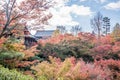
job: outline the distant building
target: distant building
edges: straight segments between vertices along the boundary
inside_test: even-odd
[[[53,34],[55,30],[48,30],[40,31],[38,30],[34,36],[35,37],[38,39],[47,39],[51,37],[52,37]]]

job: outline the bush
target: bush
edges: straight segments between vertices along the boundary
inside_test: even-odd
[[[0,60],[5,60],[16,59],[20,59],[24,57],[24,54],[20,52],[8,51],[4,51],[0,52]]]
[[[31,77],[26,75],[22,75],[24,74],[18,72],[15,70],[10,70],[1,66],[0,67],[0,80],[35,80]]]
[[[74,56],[76,58],[83,58],[83,60],[88,61],[86,62],[93,61],[93,59],[91,55],[91,48],[93,48],[93,45],[90,43],[79,40],[70,40],[68,41],[63,41],[58,44],[52,44],[48,43],[44,45],[46,46],[42,46],[40,45],[36,48],[41,51],[38,53],[40,54],[37,54],[38,57],[43,58],[46,60],[47,60],[49,56],[57,57],[63,60],[65,60],[65,58]]]
[[[120,80],[120,61],[118,60],[108,59],[110,60],[101,60],[94,63],[97,65],[99,65],[103,67],[104,68],[109,68],[110,70],[112,80]]]
[[[4,51],[15,51],[20,52],[24,50],[25,48],[25,46],[21,44],[22,43],[18,40],[14,38],[10,38],[8,39],[4,42],[1,50]]]
[[[95,58],[106,59],[110,59],[119,60],[120,58],[119,56],[120,52],[119,54],[120,48],[119,49],[120,46],[117,44],[118,45],[114,44],[116,45],[105,44],[104,45],[100,45],[96,47],[95,46],[92,50],[94,54]]]
[[[0,49],[0,64],[3,65],[3,66],[11,69],[11,68],[15,68],[15,65],[17,61],[19,61],[25,57],[23,56],[25,56],[23,52],[24,48],[24,47],[20,41],[18,39],[14,38],[6,38],[6,39],[3,43],[2,41],[2,45]]]
[[[21,60],[24,56],[24,54],[20,52],[8,51],[10,52],[6,51],[2,51],[1,53],[0,51],[0,64],[3,65],[3,66],[8,68],[11,69],[15,68],[17,62]]]

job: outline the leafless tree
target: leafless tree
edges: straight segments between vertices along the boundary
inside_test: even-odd
[[[91,23],[93,30],[98,36],[98,40],[100,40],[101,36],[102,27],[102,23],[103,17],[101,13],[100,12],[96,12],[98,13],[92,18],[94,19],[91,19]]]
[[[83,29],[78,25],[74,26],[73,26],[71,30],[71,32],[74,34],[72,35],[76,35]]]
[[[57,26],[57,28],[61,34],[65,34],[66,32],[66,27],[64,26]]]

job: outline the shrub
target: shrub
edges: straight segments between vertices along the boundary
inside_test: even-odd
[[[0,64],[1,64],[5,67],[11,68],[15,68],[15,66],[16,62],[22,59],[23,59],[24,55],[22,51],[23,51],[24,47],[19,41],[20,40],[18,40],[14,38],[9,38],[3,42],[2,45],[2,46],[0,50]]]
[[[44,45],[46,46],[42,46],[40,45],[36,48],[41,51],[38,52],[40,53],[35,56],[37,56],[45,59],[46,60],[47,60],[49,56],[57,57],[63,60],[65,60],[65,58],[73,56],[76,58],[81,58],[82,56],[83,60],[84,60],[88,62],[91,61],[93,61],[93,59],[91,55],[91,48],[93,48],[93,45],[90,43],[82,41],[78,39],[79,40],[75,40],[63,41],[58,44],[52,44],[48,43]]]
[[[35,56],[37,52],[36,47],[37,46],[34,46],[28,49],[23,51],[24,55],[25,55],[24,58],[16,63],[16,67],[20,70],[22,70],[27,71],[31,69],[29,68],[33,65],[37,65],[35,64],[40,63],[38,62],[43,60],[39,58],[41,57]]]
[[[104,45],[100,45],[96,47],[95,46],[92,50],[94,54],[93,56],[95,56],[95,58],[106,59],[110,59],[119,60],[120,58],[119,56],[120,48],[119,49],[120,45],[119,47],[117,43],[117,46],[116,44],[114,45],[106,44]]]
[[[7,51],[15,51],[20,52],[24,50],[25,48],[25,46],[21,44],[22,43],[18,40],[14,38],[9,38],[3,43],[2,50]]]
[[[101,60],[94,63],[97,65],[99,65],[103,67],[104,68],[109,68],[111,75],[111,79],[114,80],[120,80],[120,60],[116,60],[111,59],[107,60]]]
[[[0,60],[5,60],[16,59],[20,59],[24,57],[24,54],[20,52],[8,51],[4,51],[0,52]]]
[[[1,66],[0,67],[0,80],[35,80],[31,77],[26,75],[22,75],[24,74],[18,72],[15,70],[10,70]]]
[[[3,66],[11,69],[11,68],[15,68],[17,62],[23,58],[24,56],[24,54],[20,52],[8,51],[10,52],[6,51],[2,51],[1,53],[0,51],[0,64],[3,65]]]

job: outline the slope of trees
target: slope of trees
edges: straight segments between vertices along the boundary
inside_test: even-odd
[[[45,40],[41,40],[37,43],[39,43],[39,46],[38,47],[37,45],[27,50],[24,49],[24,47],[20,47],[20,43],[16,50],[16,46],[15,48],[14,45],[17,46],[18,42],[13,42],[13,40],[5,42],[4,43],[5,39],[1,40],[1,47],[0,57],[2,57],[1,55],[6,56],[8,57],[4,57],[4,60],[0,60],[0,64],[4,66],[4,67],[8,67],[10,69],[16,69],[25,73],[23,74],[32,75],[34,79],[42,80],[47,79],[45,80],[54,79],[58,80],[61,79],[66,80],[66,79],[70,80],[83,79],[98,79],[105,80],[103,79],[114,80],[119,80],[120,78],[119,68],[120,68],[119,62],[120,60],[120,42],[115,40],[114,41],[114,37],[110,35],[104,36],[101,37],[101,40],[100,45],[95,45],[99,42],[97,42],[97,37],[94,35],[90,33],[85,33],[83,32],[78,35],[79,36],[75,36],[68,34],[55,36],[49,39]],[[17,54],[18,51],[25,55],[23,56],[17,56],[18,52]],[[7,53],[5,51],[5,50],[9,50],[8,51],[7,55],[2,55]],[[13,53],[14,51],[16,55],[11,54],[11,50]],[[9,43],[11,44],[6,44]],[[5,47],[8,46],[10,47]],[[4,52],[3,50],[4,47]],[[13,56],[15,57],[10,57]],[[94,75],[93,73],[94,70]]]
[[[112,33],[108,34],[109,30],[109,19],[110,18],[106,17],[103,18],[101,14],[99,12],[91,21],[93,28],[95,32],[96,30],[97,36],[93,34],[84,32],[80,32],[81,28],[80,26],[74,26],[72,29],[73,34],[78,35],[76,36],[75,36],[71,34],[66,34],[66,28],[63,26],[59,26],[57,31],[56,29],[56,31],[51,38],[44,40],[39,40],[37,45],[34,46],[26,50],[24,45],[23,44],[23,40],[12,37],[14,32],[16,32],[21,31],[20,34],[22,34],[22,26],[23,27],[27,25],[28,25],[29,21],[34,23],[30,24],[34,26],[38,25],[42,25],[47,24],[47,20],[53,16],[49,13],[50,12],[46,13],[51,6],[53,6],[54,1],[50,0],[25,0],[18,4],[16,0],[2,0],[0,6],[0,60],[0,80],[120,80],[120,35],[120,26],[117,22]],[[106,35],[102,36],[101,36],[103,28],[102,25],[103,19],[105,23],[105,29],[104,27]],[[29,29],[33,29],[34,28],[30,26]],[[60,32],[62,33],[64,34],[60,34]]]

